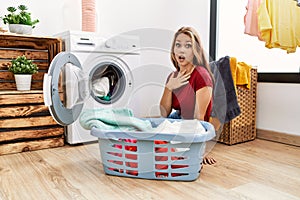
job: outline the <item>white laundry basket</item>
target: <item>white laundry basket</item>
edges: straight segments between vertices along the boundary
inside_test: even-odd
[[[149,179],[191,181],[197,179],[200,173],[205,149],[205,142],[211,140],[215,135],[215,131],[213,125],[207,122],[199,121],[205,129],[204,133],[195,134],[185,133],[176,134],[170,133],[127,132],[117,131],[104,131],[96,128],[92,128],[91,133],[94,136],[98,137],[101,156],[105,174],[128,177]],[[161,123],[164,118],[150,118],[151,124],[155,127]],[[170,119],[170,121],[176,121],[174,120]]]

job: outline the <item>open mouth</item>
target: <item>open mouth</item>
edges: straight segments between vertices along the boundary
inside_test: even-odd
[[[178,57],[179,61],[182,62],[185,60],[185,56],[181,55],[179,56]]]

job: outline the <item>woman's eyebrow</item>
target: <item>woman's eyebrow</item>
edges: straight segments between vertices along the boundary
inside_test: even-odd
[[[186,40],[188,41],[183,41],[183,42],[188,43],[192,43],[192,41],[190,40]],[[176,42],[182,42],[181,40],[176,40]]]

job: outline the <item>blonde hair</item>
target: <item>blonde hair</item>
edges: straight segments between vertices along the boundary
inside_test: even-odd
[[[209,64],[207,59],[205,55],[205,51],[204,50],[199,36],[195,29],[194,29],[191,27],[182,27],[175,33],[174,38],[172,43],[171,52],[171,60],[177,71],[179,71],[180,70],[179,65],[175,58],[175,56],[174,49],[176,40],[178,35],[182,33],[190,37],[192,41],[192,47],[194,56],[193,59],[193,65],[197,66],[201,66],[207,69],[212,78],[213,80],[213,78]]]

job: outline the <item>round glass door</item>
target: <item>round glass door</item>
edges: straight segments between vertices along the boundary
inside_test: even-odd
[[[107,61],[99,63],[98,63],[90,73],[90,80],[91,96],[98,102],[102,104],[111,104],[118,101],[122,96],[124,93],[126,84],[126,80],[125,75],[123,71],[118,65],[118,64],[113,62]]]
[[[49,111],[57,123],[65,126],[73,123],[79,116],[82,110],[85,100],[89,97],[90,93],[88,81],[88,77],[85,76],[80,63],[76,56],[74,54],[65,52],[61,52],[55,56],[51,63],[47,74],[44,75],[43,91],[44,95],[45,104],[49,107]],[[65,87],[71,87],[74,92],[72,98],[72,104],[68,104],[68,106],[66,106],[65,98],[63,98],[63,92]]]

